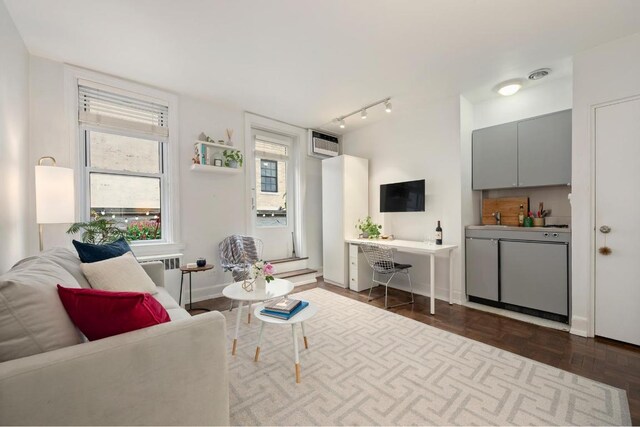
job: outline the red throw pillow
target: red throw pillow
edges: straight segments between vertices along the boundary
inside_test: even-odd
[[[58,293],[62,303],[71,319],[81,332],[91,341],[148,327],[170,321],[170,317],[164,307],[148,293],[130,292],[116,292],[93,289],[67,288],[58,285]]]

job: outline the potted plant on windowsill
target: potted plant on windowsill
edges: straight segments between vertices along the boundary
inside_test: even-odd
[[[237,150],[229,150],[225,149],[223,152],[224,160],[224,164],[226,167],[237,168],[242,166],[243,162],[243,156],[241,152]]]
[[[374,239],[380,237],[380,231],[382,226],[373,222],[370,216],[368,216],[363,220],[358,220],[358,221],[355,227],[361,231],[360,237],[365,238]]]

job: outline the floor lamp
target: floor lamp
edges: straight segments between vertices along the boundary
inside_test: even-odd
[[[43,249],[43,224],[56,224],[73,223],[75,219],[74,186],[73,170],[68,168],[57,167],[55,159],[49,156],[39,158],[35,171],[36,211],[37,222],[39,229],[39,247],[41,252]],[[46,160],[50,160],[53,164],[48,166],[42,164]]]

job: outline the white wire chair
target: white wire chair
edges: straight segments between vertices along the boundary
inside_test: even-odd
[[[372,289],[380,285],[386,286],[384,296],[385,300],[384,307],[386,309],[403,305],[414,303],[414,297],[409,269],[413,266],[409,264],[401,264],[394,262],[393,254],[393,250],[384,246],[367,243],[360,246],[368,263],[372,269],[372,281],[374,285],[369,289],[368,302],[372,301],[371,296]],[[411,297],[410,301],[393,305],[388,307],[388,285],[397,273],[406,274],[409,284]],[[382,279],[387,276],[387,281]],[[375,278],[377,273],[378,279]]]

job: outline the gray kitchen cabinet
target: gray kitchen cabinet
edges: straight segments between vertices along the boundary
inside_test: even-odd
[[[518,187],[524,187],[558,185],[571,185],[571,154],[572,120],[571,109],[554,113],[517,122],[518,164]]]
[[[474,190],[505,188],[516,187],[518,178],[518,158],[517,137],[518,131],[517,122],[476,130],[472,134],[472,186]]]
[[[548,243],[525,241],[516,241],[500,240],[500,272],[501,302],[567,316],[568,314],[568,243]]]
[[[499,301],[499,251],[497,239],[489,239],[467,238],[465,247],[466,249],[466,283],[467,295],[494,301]]]

